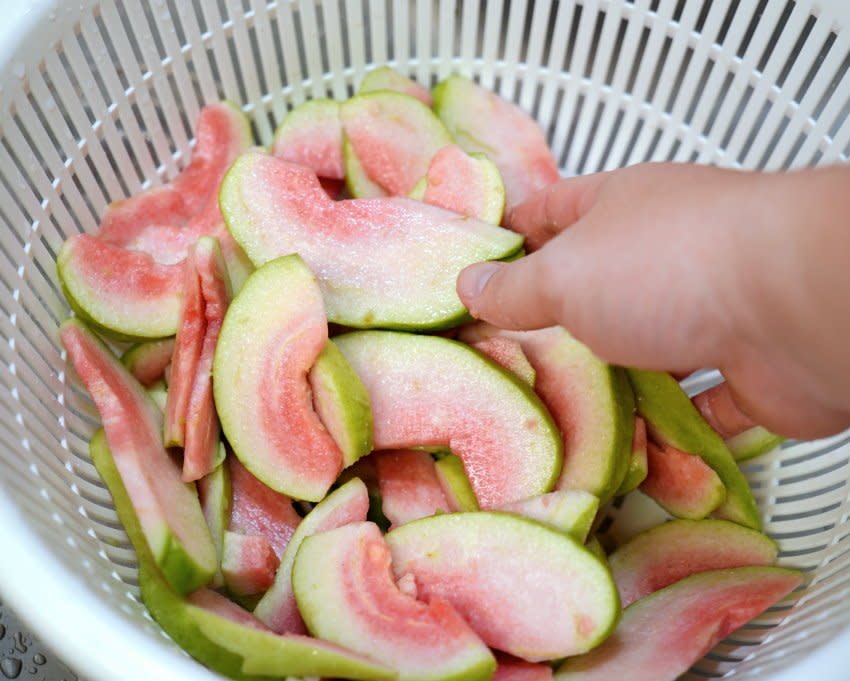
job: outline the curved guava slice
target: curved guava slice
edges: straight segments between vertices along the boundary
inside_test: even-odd
[[[306,168],[259,153],[246,153],[236,162],[222,184],[221,207],[230,231],[256,266],[279,256],[297,252],[318,277],[330,321],[352,327],[439,328],[458,323],[467,316],[455,290],[456,277],[464,267],[477,261],[507,258],[521,248],[521,237],[506,230],[402,197],[388,199],[331,201],[322,190],[314,174]]]
[[[369,394],[374,422],[374,447],[379,450],[427,446],[446,446],[461,458],[481,508],[549,492],[561,468],[562,440],[546,409],[527,386],[464,344],[444,338],[383,331],[363,331],[337,336],[335,341],[363,382]]]
[[[480,506],[465,471],[463,462],[459,457],[452,454],[446,454],[435,462],[435,472],[449,506],[453,512],[462,511],[478,511]]]
[[[722,439],[702,417],[675,379],[667,373],[629,369],[628,374],[636,395],[636,404],[639,415],[645,419],[649,434],[656,442],[669,445],[683,452],[699,456],[716,472],[726,489],[726,499],[716,511],[718,516],[757,529],[761,527],[759,511],[747,481]],[[652,477],[652,462],[649,466]]]
[[[636,602],[626,609],[618,627],[606,642],[586,655],[566,660],[555,674],[556,681],[609,681],[613,679],[628,679],[632,681],[655,681],[678,678],[723,638],[763,612],[802,583],[802,575],[797,571],[774,567],[743,567],[734,569],[706,572],[691,576]]]
[[[486,324],[479,323],[463,328],[460,339],[472,343],[495,336],[517,340],[536,373],[534,389],[548,408],[563,435],[564,443],[564,464],[558,484],[558,489],[583,489],[598,497],[603,504],[612,497],[624,479],[630,456],[633,422],[631,390],[619,370],[605,363],[561,327],[521,332],[500,330]]]
[[[226,454],[224,445],[219,443],[221,461],[212,472],[197,481],[196,485],[203,513],[213,541],[218,559],[218,567],[210,585],[217,588],[224,585],[224,579],[221,570],[221,561],[223,552],[224,534],[229,525],[231,504],[231,485],[228,465],[224,462]]]
[[[347,138],[343,135],[343,157],[345,169],[345,187],[350,197],[363,199],[368,198],[379,198],[389,196],[388,192],[369,178],[359,160],[352,145]]]
[[[724,441],[737,462],[745,461],[771,451],[784,442],[785,438],[775,434],[760,426],[756,426]]]
[[[406,450],[378,452],[374,455],[384,515],[391,521],[393,528],[414,520],[450,510],[448,503],[436,474],[434,462],[430,454],[424,451]]]
[[[727,496],[727,491],[717,473],[700,457],[683,452],[669,445],[659,446],[652,442],[648,442],[647,447],[648,474],[639,489],[672,515],[681,518],[698,520],[706,517],[723,504]]]
[[[571,536],[582,543],[586,540],[599,508],[599,501],[597,497],[582,490],[558,490],[546,494],[501,505],[498,510],[515,513],[539,522]]]
[[[332,340],[328,341],[309,372],[308,377],[313,397],[313,405],[321,421],[341,450],[344,467],[348,467],[372,451],[372,418],[368,394],[360,379]]]
[[[423,86],[388,66],[382,66],[367,73],[362,80],[358,90],[358,94],[384,90],[389,90],[415,97],[427,107],[431,107],[432,99],[429,90]]]
[[[360,479],[354,478],[333,491],[306,515],[292,536],[282,556],[274,583],[255,607],[253,614],[274,631],[281,634],[288,633],[301,634],[307,632],[299,612],[292,587],[292,567],[298,550],[304,539],[317,533],[323,532],[355,522],[365,521],[369,510],[369,498],[366,486]]]
[[[437,116],[425,105],[413,97],[395,92],[384,90],[354,96],[341,105],[340,115],[347,146],[343,152],[347,170],[352,156],[356,157],[359,167],[369,179],[391,195],[406,196],[420,178],[426,175],[432,159],[439,150],[453,142],[451,135]]]
[[[467,154],[458,146],[453,144],[444,147],[433,156],[425,176],[414,187],[410,193],[411,197],[448,210],[494,224],[499,224],[503,217],[505,202],[505,190],[500,173],[495,164],[482,154]]]
[[[762,533],[728,521],[708,519],[704,520],[673,520],[641,533],[613,552],[609,558],[609,564],[619,591],[623,607],[692,574],[712,570],[775,564],[777,556],[777,545]]]
[[[549,665],[533,663],[517,659],[507,655],[501,654],[497,654],[497,669],[493,676],[491,681],[551,681],[553,673],[552,669]]]
[[[491,653],[451,605],[437,596],[423,603],[400,591],[392,578],[390,551],[377,526],[364,521],[306,537],[297,553],[292,571],[292,581],[299,609],[311,633],[321,638],[369,656],[395,670],[400,681],[434,681],[446,679],[489,680],[495,668],[495,661]]]
[[[413,521],[388,533],[385,538],[392,552],[392,566],[396,575],[413,574],[420,597],[445,599],[453,605],[485,643],[492,647],[533,662],[580,654],[599,644],[614,627],[620,612],[619,597],[607,566],[571,537],[536,522],[508,513],[478,512],[445,514]]]
[[[179,469],[161,443],[162,414],[146,393],[144,389],[99,339],[80,321],[71,318],[60,326],[61,340],[76,371],[95,403],[103,421],[106,436],[154,561],[177,592],[186,593],[208,582],[213,575],[217,565],[215,548],[194,489],[181,482]]]
[[[602,561],[607,562],[607,554],[599,539],[595,534],[591,534],[585,543],[585,547],[594,555]]]
[[[640,417],[635,416],[631,452],[628,467],[624,478],[615,496],[621,496],[629,493],[638,488],[648,475],[647,442],[646,422]]]
[[[492,336],[469,344],[487,356],[501,366],[515,375],[533,388],[536,380],[536,373],[534,368],[528,360],[518,340],[501,336]]]
[[[72,236],[64,242],[57,257],[57,271],[67,300],[78,316],[90,323],[98,330],[120,339],[148,339],[172,336],[177,332],[182,294],[183,265],[158,265],[149,254],[125,249],[102,241],[90,235],[81,234]]]
[[[342,468],[342,452],[313,409],[307,374],[329,339],[322,296],[316,279],[299,256],[291,255],[271,261],[253,273],[228,308],[219,337],[214,360],[214,397],[221,424],[233,451],[246,468],[268,487],[294,498],[315,501],[322,499]]]
[[[131,374],[145,387],[149,387],[164,377],[166,367],[170,364],[174,349],[175,341],[172,337],[164,339],[144,342],[133,345],[122,354],[121,361]]]
[[[273,584],[279,563],[279,557],[266,536],[260,535],[247,535],[227,530],[224,535],[221,570],[226,585],[229,591],[236,596],[248,596],[263,593]]]
[[[536,191],[560,180],[558,166],[537,123],[516,105],[503,99],[462,76],[454,75],[440,83],[433,89],[434,110],[463,149],[468,152],[485,153],[498,167],[505,185],[507,210],[511,209]]]
[[[341,180],[345,178],[345,170],[342,155],[342,124],[340,118],[340,103],[329,99],[317,99],[302,103],[287,113],[275,134],[271,149],[273,155],[283,160],[308,167],[320,177]]]

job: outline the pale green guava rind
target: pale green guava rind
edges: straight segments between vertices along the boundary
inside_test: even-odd
[[[147,393],[161,411],[164,412],[166,407],[168,390],[164,382],[160,380],[154,383],[147,388]]]
[[[736,461],[746,461],[766,453],[772,450],[784,442],[785,438],[775,434],[760,426],[756,426],[728,439],[725,442]]]
[[[231,495],[231,485],[228,467],[224,463],[226,453],[224,445],[219,443],[220,460],[214,470],[196,482],[203,513],[210,531],[216,550],[218,565],[211,586],[218,588],[224,586],[224,578],[221,571],[221,565],[223,553],[224,535],[230,521]]]
[[[555,673],[554,681],[610,681],[614,679],[628,679],[632,681],[655,681],[678,678],[721,640],[786,596],[803,582],[803,575],[797,571],[774,567],[744,567],[728,570],[719,570],[693,575],[634,603],[625,610],[619,626],[607,641],[588,654],[566,660]]]
[[[140,383],[149,388],[156,382],[163,378],[166,366],[170,363],[173,354],[175,341],[172,337],[158,340],[149,341],[135,344],[126,350],[121,356],[121,362]]]
[[[701,416],[677,381],[668,373],[629,369],[628,374],[635,393],[638,414],[645,419],[648,430],[654,438],[681,451],[699,456],[716,472],[726,489],[726,500],[715,512],[717,516],[756,529],[761,529],[761,521],[758,508],[747,481],[722,439]]]
[[[461,512],[479,511],[479,505],[463,465],[463,461],[458,457],[452,454],[446,454],[435,462],[435,471],[445,496],[453,511]]]
[[[569,535],[581,542],[585,542],[590,531],[599,509],[599,498],[583,490],[558,490],[543,495],[502,505],[499,510],[518,514],[536,521]]]
[[[606,638],[615,625],[620,613],[619,597],[608,567],[573,538],[533,520],[505,512],[475,512],[438,515],[414,521],[393,530],[385,536],[392,552],[392,566],[397,578],[413,574],[419,598],[443,598],[453,605],[489,646],[533,662],[580,654],[590,650]]]
[[[332,340],[328,341],[309,373],[309,380],[313,393],[313,401],[317,414],[341,450],[343,459],[343,467],[347,467],[372,451],[372,418],[368,394],[362,382]]]
[[[352,198],[377,198],[389,196],[386,191],[370,179],[363,168],[351,143],[343,132],[343,144],[342,149],[345,174],[345,186],[348,193]]]
[[[310,168],[320,177],[342,180],[345,174],[342,155],[342,128],[340,118],[340,103],[329,99],[317,99],[304,102],[288,112],[275,133],[270,153],[284,160],[304,165]]]
[[[388,66],[382,66],[367,73],[361,82],[357,94],[363,94],[383,90],[389,90],[415,97],[428,107],[433,103],[429,90],[415,81],[405,76]]]
[[[628,466],[625,476],[615,496],[623,496],[637,489],[646,478],[648,474],[647,445],[646,425],[642,418],[634,416],[634,431]]]
[[[607,554],[598,537],[594,534],[590,535],[585,543],[585,547],[600,560],[604,562],[607,561]]]

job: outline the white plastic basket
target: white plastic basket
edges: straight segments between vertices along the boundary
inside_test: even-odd
[[[95,229],[106,203],[173,177],[188,157],[193,123],[202,104],[225,98],[242,103],[264,145],[289,106],[315,96],[347,97],[369,67],[388,62],[428,85],[456,70],[473,76],[534,112],[546,131],[565,174],[583,173],[651,159],[693,161],[747,168],[784,168],[847,160],[850,148],[850,3],[846,0],[582,0],[554,2],[442,0],[149,0],[52,0],[3,0],[0,47],[0,431],[4,445],[0,454],[0,593],[52,647],[85,677],[102,681],[216,678],[175,648],[139,603],[134,555],[87,454],[87,443],[98,415],[78,385],[70,384],[55,330],[68,311],[54,276],[53,257],[67,235]],[[719,646],[687,678],[727,676],[744,679],[850,679],[850,436],[788,445],[747,467],[769,531],[781,544],[781,562],[808,571],[808,589]]]

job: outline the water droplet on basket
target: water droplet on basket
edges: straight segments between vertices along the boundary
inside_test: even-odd
[[[22,661],[16,658],[4,658],[0,663],[0,671],[7,679],[15,679],[20,675],[22,667]]]
[[[40,666],[46,664],[47,661],[44,655],[38,653],[33,656],[32,661],[34,665]]]
[[[22,63],[15,63],[12,69],[13,73],[18,79],[22,79],[25,77],[26,73],[25,65]]]

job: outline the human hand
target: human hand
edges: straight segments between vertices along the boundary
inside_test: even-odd
[[[526,235],[531,255],[512,263],[483,263],[466,268],[458,280],[458,293],[473,315],[505,329],[531,329],[560,324],[610,363],[684,373],[700,367],[717,366],[727,380],[736,403],[751,419],[778,433],[793,437],[818,437],[850,427],[850,168],[841,167],[776,174],[739,172],[694,165],[644,164],[620,170],[561,181],[533,196],[510,215],[510,227]]]

